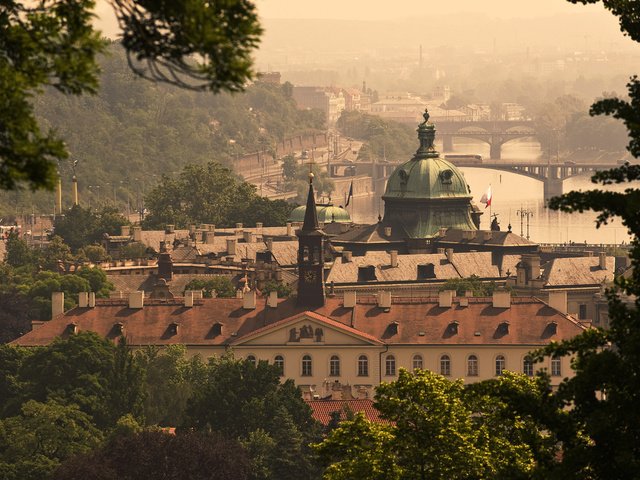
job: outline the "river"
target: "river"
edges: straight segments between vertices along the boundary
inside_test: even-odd
[[[519,211],[532,212],[529,216],[529,236],[532,241],[542,243],[586,242],[591,243],[629,243],[630,237],[618,218],[596,230],[595,223],[596,214],[591,212],[568,214],[547,209],[543,199],[543,183],[534,179],[511,173],[485,169],[469,168],[462,168],[477,205],[483,207],[478,201],[490,185],[492,192],[491,214],[496,214],[502,230],[506,230],[510,222],[513,232],[527,236],[527,219],[519,217]],[[503,147],[502,158],[517,161],[537,160],[541,156],[539,144],[533,140],[523,139],[506,143]],[[383,213],[384,205],[380,198],[360,197],[354,199],[352,217],[355,222],[370,223],[377,221],[378,212]],[[454,152],[479,154],[489,159],[489,145],[467,139],[462,139],[454,144]],[[587,190],[594,187],[588,175],[569,178],[564,183],[564,191],[577,190]],[[490,224],[489,209],[486,209],[481,221],[481,229],[488,229]],[[626,187],[623,185],[610,187],[614,190],[622,191]]]

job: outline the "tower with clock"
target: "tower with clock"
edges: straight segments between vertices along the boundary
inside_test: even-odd
[[[313,174],[309,173],[309,189],[303,225],[301,229],[296,232],[299,244],[298,255],[298,294],[297,299],[298,305],[316,307],[324,305],[325,296],[324,289],[324,232],[319,228],[316,207],[313,185]]]

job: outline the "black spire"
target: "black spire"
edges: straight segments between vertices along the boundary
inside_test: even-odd
[[[319,230],[314,191],[312,181],[313,183],[313,175],[311,172],[309,175],[309,188],[304,220],[301,231],[310,231]]]

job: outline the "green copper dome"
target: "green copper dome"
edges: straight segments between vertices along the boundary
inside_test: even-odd
[[[324,205],[320,204],[316,206],[318,222],[323,223],[329,223],[333,222],[340,223],[351,223],[351,219],[349,214],[345,208],[332,205]],[[303,222],[307,206],[303,205],[295,208],[291,213],[288,221],[293,222]]]
[[[472,196],[465,178],[461,171],[450,162],[440,157],[434,148],[435,128],[433,124],[428,123],[429,115],[426,110],[424,116],[425,121],[418,126],[418,134],[420,145],[412,159],[397,167],[389,178],[383,198],[385,205],[384,224],[388,226],[397,225],[409,238],[418,239],[435,237],[442,228],[452,228],[464,230],[477,230],[471,214],[473,209],[471,204]]]
[[[425,121],[418,128],[418,135],[420,142],[420,146],[412,159],[398,167],[389,178],[383,199],[430,199],[453,198],[471,198],[468,185],[463,174],[455,165],[440,157],[433,144],[435,137],[435,126],[428,123],[429,114],[425,111]]]

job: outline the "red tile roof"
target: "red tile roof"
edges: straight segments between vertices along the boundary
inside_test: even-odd
[[[55,338],[69,335],[69,323],[76,323],[77,331],[90,330],[108,338],[119,337],[118,323],[123,325],[123,333],[131,345],[174,344],[220,346],[235,343],[268,329],[276,328],[304,315],[350,334],[355,334],[372,341],[398,345],[409,344],[425,345],[454,344],[542,346],[551,341],[572,338],[585,328],[570,316],[564,315],[537,299],[529,297],[512,297],[510,308],[494,308],[490,298],[471,298],[465,307],[456,298],[451,308],[440,307],[436,298],[395,298],[388,312],[377,306],[375,299],[359,297],[355,309],[343,307],[342,298],[329,297],[324,306],[309,312],[296,304],[295,299],[280,300],[277,308],[267,307],[265,298],[258,298],[256,310],[242,309],[242,299],[222,298],[197,300],[193,308],[185,307],[180,299],[166,300],[145,300],[144,309],[130,309],[125,299],[99,300],[95,308],[75,308],[59,316],[16,340],[15,344],[27,346],[46,345]],[[214,324],[222,325],[222,333],[216,335]],[[457,332],[453,332],[449,325],[457,321]],[[499,326],[506,323],[510,324],[506,333]],[[177,332],[171,332],[171,324],[178,325]]]
[[[327,426],[331,420],[331,414],[334,412],[340,412],[340,419],[344,421],[347,417],[347,412],[350,411],[354,413],[363,412],[368,420],[378,423],[388,424],[392,423],[387,420],[380,418],[380,413],[373,405],[374,402],[370,399],[352,399],[348,400],[306,400],[307,404],[311,407],[313,418],[324,425]]]

